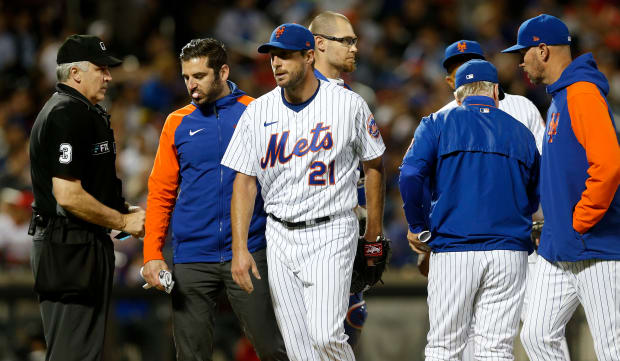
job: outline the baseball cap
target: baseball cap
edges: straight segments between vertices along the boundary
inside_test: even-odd
[[[517,44],[502,51],[504,53],[516,52],[522,49],[537,46],[541,43],[549,45],[567,45],[571,43],[571,38],[567,27],[559,18],[546,14],[543,14],[527,20],[520,25],[518,32]]]
[[[457,89],[461,86],[470,83],[482,81],[486,81],[494,83],[498,83],[498,74],[494,65],[487,61],[478,59],[475,59],[468,61],[459,67],[455,75],[455,86]]]
[[[81,61],[87,61],[100,66],[108,66],[112,67],[120,65],[122,61],[110,55],[105,45],[101,39],[95,36],[89,35],[79,35],[75,34],[70,36],[66,39],[58,50],[56,62],[59,64],[69,63]]]
[[[482,49],[479,43],[475,41],[467,40],[460,40],[455,42],[448,46],[445,50],[445,55],[442,64],[445,69],[448,70],[448,66],[451,62],[460,58],[469,59],[485,59]]]
[[[272,33],[269,42],[261,45],[258,49],[258,53],[268,53],[269,49],[273,47],[288,50],[305,50],[314,49],[315,44],[313,35],[308,29],[298,24],[290,23],[279,25]]]

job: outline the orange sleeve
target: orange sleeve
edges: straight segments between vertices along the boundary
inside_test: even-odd
[[[587,82],[579,82],[567,87],[567,102],[573,131],[578,141],[585,150],[589,166],[587,171],[589,176],[585,182],[586,188],[575,208],[573,215],[573,228],[580,233],[585,233],[602,219],[610,205],[620,184],[620,148],[615,131],[609,113],[607,104],[594,84]]]
[[[236,100],[241,103],[247,107],[254,99],[255,101],[255,99],[247,95],[242,95]]]
[[[162,250],[167,235],[170,218],[176,202],[179,179],[179,166],[174,139],[175,132],[185,115],[190,114],[191,105],[169,115],[163,127],[157,152],[151,173],[148,182],[148,190],[143,251],[144,263],[153,260],[164,260]]]

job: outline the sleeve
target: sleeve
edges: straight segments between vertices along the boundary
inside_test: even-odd
[[[543,119],[537,107],[530,101],[526,97],[527,105],[529,110],[527,115],[529,128],[534,136],[536,144],[539,154],[542,154],[542,144],[545,130],[544,123]]]
[[[409,225],[409,229],[414,233],[418,233],[427,228],[427,221],[425,216],[424,195],[425,180],[430,174],[432,169],[435,165],[437,153],[437,137],[434,133],[431,118],[424,118],[416,130],[411,144],[404,158],[400,169],[399,186],[406,218]]]
[[[256,162],[252,159],[252,155],[255,154],[254,148],[256,144],[251,132],[253,119],[250,115],[253,108],[251,103],[246,109],[239,120],[221,162],[221,164],[234,170],[241,173],[252,176],[256,176],[256,172],[255,168]]]
[[[68,177],[78,179],[83,179],[83,170],[87,168],[84,164],[88,159],[90,150],[88,144],[88,138],[84,135],[92,132],[87,126],[83,118],[90,118],[91,115],[87,112],[82,115],[78,112],[72,111],[71,106],[66,108],[52,112],[49,117],[49,121],[46,136],[48,140],[46,152],[52,156],[52,176],[61,177]]]
[[[162,250],[167,234],[171,215],[176,202],[179,179],[179,164],[174,139],[176,129],[182,120],[182,116],[170,115],[164,125],[160,138],[159,144],[152,171],[148,181],[148,190],[146,214],[144,244],[143,249],[144,263],[154,259],[163,260]]]
[[[587,93],[580,93],[568,99],[568,107],[573,131],[578,141],[585,150],[589,166],[587,172],[589,176],[586,180],[586,188],[583,192],[581,198],[575,207],[573,214],[573,228],[580,233],[585,233],[603,218],[612,201],[620,183],[620,148],[606,102],[601,94]]]
[[[384,152],[386,148],[383,141],[377,124],[366,102],[360,97],[359,105],[355,116],[356,138],[356,149],[362,161],[368,161],[380,157]]]
[[[533,214],[539,209],[540,199],[540,167],[541,157],[539,153],[535,152],[534,153],[535,158],[530,171],[530,177],[529,182],[527,188],[530,211],[529,214]]]

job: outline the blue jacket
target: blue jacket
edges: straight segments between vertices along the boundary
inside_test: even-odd
[[[147,201],[146,235],[144,241],[144,262],[154,259],[163,259],[162,250],[170,222],[172,226],[174,263],[211,262],[224,262],[232,260],[230,210],[233,182],[237,172],[220,164],[221,160],[231,138],[239,118],[253,99],[237,88],[233,82],[227,82],[232,93],[212,103],[199,106],[191,104],[170,114],[165,122],[152,172],[149,178],[149,191]],[[265,235],[266,215],[263,208],[259,185],[248,237],[248,250],[252,252],[266,248]]]
[[[540,158],[533,135],[525,126],[506,113],[496,108],[491,98],[482,96],[468,96],[462,106],[436,113],[424,118],[416,130],[413,142],[404,158],[399,181],[406,216],[411,232],[418,233],[425,229],[425,211],[422,207],[424,182],[429,177],[431,196],[430,228],[432,235],[429,244],[434,252],[504,250],[526,251],[531,252],[533,246],[529,236],[531,229],[531,215],[536,211],[539,202],[538,189]]]
[[[584,54],[573,61],[563,72],[558,80],[546,88],[553,98],[547,116],[546,134],[543,143],[541,178],[541,201],[545,218],[539,249],[539,254],[549,261],[575,261],[591,259],[620,260],[620,193],[618,189],[620,182],[620,149],[615,131],[613,116],[606,99],[609,89],[609,85],[604,75],[599,71],[591,54]]]

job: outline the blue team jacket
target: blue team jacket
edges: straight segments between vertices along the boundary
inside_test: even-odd
[[[174,263],[211,262],[224,262],[232,259],[230,209],[233,182],[237,172],[220,163],[240,117],[252,99],[231,82],[227,82],[232,93],[210,104],[198,106],[191,104],[170,114],[163,129],[157,154],[149,181],[149,190],[147,202],[146,236],[144,242],[144,262],[154,259],[163,259],[161,252],[167,233],[168,225],[172,225],[172,235]],[[248,239],[248,247],[251,253],[266,248],[264,235],[266,220],[259,184]]]
[[[462,106],[436,113],[424,118],[416,130],[412,144],[406,154],[402,163],[399,183],[406,216],[411,231],[417,233],[425,229],[424,209],[422,204],[424,182],[428,177],[431,193],[430,227],[432,238],[429,244],[434,252],[504,250],[526,251],[531,252],[533,246],[529,236],[531,229],[531,215],[536,211],[539,201],[538,189],[540,158],[533,135],[525,126],[506,113],[496,108],[492,98],[481,96],[468,96]]]
[[[547,116],[546,132],[543,144],[541,176],[541,200],[545,220],[538,253],[549,261],[575,261],[591,259],[620,260],[620,193],[618,189],[620,181],[620,149],[615,132],[613,117],[606,100],[609,87],[608,81],[598,69],[591,54],[584,54],[573,61],[563,72],[558,80],[546,88],[553,98]]]

